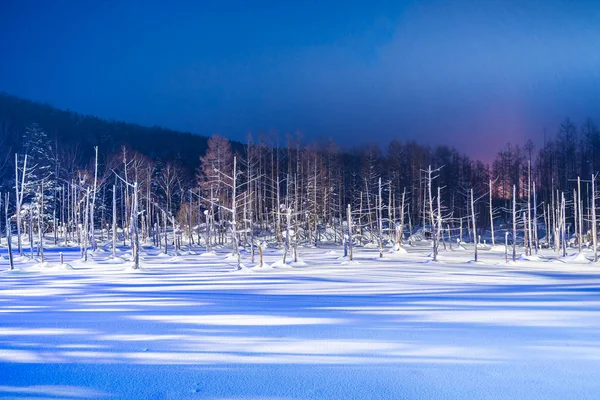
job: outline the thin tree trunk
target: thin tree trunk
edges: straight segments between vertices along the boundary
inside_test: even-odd
[[[134,269],[139,269],[139,256],[140,248],[138,226],[138,183],[135,181],[133,190],[134,190],[132,203],[131,224],[130,224],[132,231],[132,250],[134,261]]]
[[[592,242],[594,254],[594,262],[598,262],[598,255],[597,232],[596,209],[595,183],[595,176],[596,175],[592,174],[592,186],[591,207],[591,211],[592,217],[591,215],[592,231]]]
[[[565,235],[566,235],[566,203],[564,193],[563,191],[561,194],[561,223],[562,229],[561,227],[562,245],[562,254],[564,258],[566,255],[566,243],[568,239]]]
[[[516,260],[516,252],[517,230],[517,223],[516,202],[516,185],[513,185],[513,202],[512,206],[513,231],[512,236],[513,234],[512,247],[512,257],[514,263]]]
[[[536,195],[535,180],[532,187],[533,191],[533,235],[535,252],[537,255],[539,248],[538,224],[537,219],[537,199]]]
[[[581,199],[581,183],[579,175],[577,179],[578,186],[577,193],[578,195],[577,200],[579,211],[579,236],[578,241],[579,249],[578,249],[580,254],[582,253],[582,249],[583,229],[583,222],[582,213],[583,215],[581,204],[582,206]]]
[[[379,178],[378,195],[379,202],[378,213],[379,243],[379,257],[383,259],[383,225],[382,216],[383,212],[382,199],[382,191],[381,178]]]
[[[404,221],[405,212],[404,214],[405,204],[405,202],[406,188],[404,188],[402,196],[401,204],[400,217],[400,225],[398,231],[397,238],[397,242],[400,247],[402,244],[403,239]]]
[[[98,148],[99,147],[95,146],[95,162],[94,181],[92,197],[91,206],[90,217],[89,215],[90,223],[90,241],[93,251],[97,251],[97,245],[94,232],[95,228],[94,217],[96,196],[97,192],[97,186],[98,164]]]
[[[532,236],[531,213],[531,160],[529,160],[528,165],[528,183],[527,214],[527,223],[528,245],[528,254],[531,255],[532,243]]]
[[[10,223],[10,219],[8,211],[9,209],[9,195],[8,191],[5,195],[5,222],[7,239],[8,253],[9,260],[10,270],[14,270],[14,265],[12,249],[12,243],[11,232],[12,228]]]
[[[33,209],[31,205],[30,204],[29,211],[29,234],[30,250],[30,254],[32,261],[34,258],[34,253],[33,232]]]
[[[474,200],[473,189],[471,189],[471,196],[470,196],[472,216],[472,224],[474,233],[474,237],[476,237],[476,221],[474,205]],[[477,262],[478,260],[478,245],[477,240],[475,240],[474,247],[474,261]]]
[[[429,166],[428,171],[428,187],[429,209],[430,213],[431,225],[433,244],[433,261],[437,261],[437,257],[438,249],[436,239],[434,217],[433,205],[432,188],[432,173],[431,166]]]
[[[347,238],[349,253],[349,260],[351,261],[353,260],[353,256],[352,235],[352,225],[351,208],[350,204],[348,204],[347,209],[347,214],[348,234],[348,238]]]
[[[491,233],[492,247],[496,246],[495,245],[494,225],[493,214],[492,192],[493,187],[493,183],[491,179],[489,181],[489,201],[490,219]]]
[[[15,181],[16,203],[16,212],[17,234],[17,242],[19,255],[22,256],[23,255],[21,235],[21,210],[23,199],[27,166],[27,155],[25,155],[24,160],[23,168],[20,188],[19,185],[18,158],[18,155],[19,154],[15,153]]]
[[[113,258],[117,257],[116,253],[117,231],[117,218],[116,195],[116,185],[113,185],[112,202],[112,254]]]
[[[44,261],[44,256],[43,233],[43,228],[44,206],[44,186],[42,182],[40,193],[40,203],[38,219],[38,253],[40,257],[42,264]]]

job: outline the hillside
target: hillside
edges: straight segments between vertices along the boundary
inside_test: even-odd
[[[179,159],[184,166],[192,169],[199,165],[199,157],[206,151],[208,137],[159,127],[148,127],[120,121],[110,121],[93,116],[85,115],[69,110],[61,110],[50,105],[24,99],[8,94],[0,92],[0,136],[4,149],[10,148],[12,153],[20,148],[24,129],[26,125],[34,122],[38,123],[51,139],[67,147],[77,148],[79,162],[83,164],[93,156],[93,147],[98,145],[101,153],[108,154],[114,152],[123,145],[155,159],[170,160]],[[240,147],[241,143],[233,143],[234,147]]]

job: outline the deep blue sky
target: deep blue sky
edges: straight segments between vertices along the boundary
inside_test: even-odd
[[[178,1],[56,1],[0,0],[0,90],[97,116],[208,134],[219,132],[233,139],[244,139],[248,133],[274,130],[284,133],[300,130],[306,138],[332,137],[347,147],[373,141],[385,146],[391,138],[412,139],[431,144],[450,144],[471,155],[489,160],[507,140],[522,144],[529,137],[540,143],[544,126],[552,135],[566,115],[581,123],[587,115],[600,121],[600,1],[505,1],[485,0],[463,1],[440,0],[418,1],[268,1],[264,0]]]

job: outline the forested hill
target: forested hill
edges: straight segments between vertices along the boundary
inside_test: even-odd
[[[26,125],[36,122],[46,133],[52,142],[57,141],[60,146],[77,149],[77,161],[81,166],[87,163],[93,155],[95,145],[104,154],[112,154],[124,145],[154,159],[169,160],[176,160],[190,169],[194,169],[200,164],[199,157],[206,152],[208,137],[185,132],[176,131],[159,127],[148,127],[117,121],[111,121],[66,110],[60,110],[50,105],[27,100],[8,94],[0,92],[0,139],[4,148],[2,154],[6,152],[7,148],[11,149],[11,153],[19,152],[22,146],[23,135]],[[234,148],[241,147],[241,143],[232,143]]]

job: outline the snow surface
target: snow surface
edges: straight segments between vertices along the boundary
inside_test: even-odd
[[[129,256],[122,252],[115,260],[105,252],[97,252],[87,264],[80,261],[78,251],[67,248],[46,250],[47,265],[21,258],[16,262],[17,270],[0,272],[0,398],[61,399],[121,398],[128,399],[506,399],[597,399],[600,395],[600,266],[577,254],[557,262],[551,251],[505,264],[504,254],[479,249],[479,263],[472,263],[472,244],[463,250],[441,252],[438,262],[430,262],[426,245],[406,247],[407,254],[387,254],[379,260],[378,249],[354,248],[355,263],[339,259],[344,250],[338,247],[299,248],[302,262],[283,264],[278,249],[265,249],[265,268],[254,267],[245,253],[242,271],[227,257],[229,249],[218,249],[213,255],[202,250],[163,257],[159,249],[144,247],[143,270],[132,270]],[[68,268],[58,265],[58,252],[63,251]],[[0,269],[7,269],[7,261],[2,259]]]

